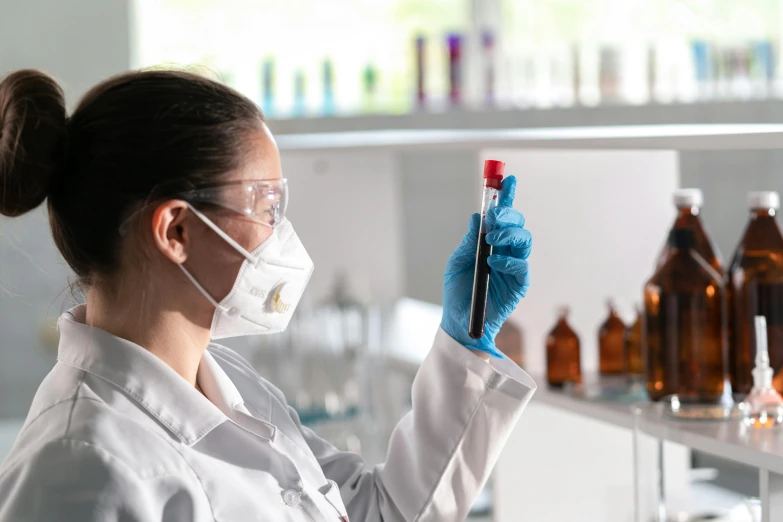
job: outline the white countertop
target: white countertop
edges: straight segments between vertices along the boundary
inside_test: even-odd
[[[621,427],[632,429],[636,420],[634,410],[639,407],[638,427],[643,433],[686,446],[699,451],[773,472],[779,474],[783,474],[783,428],[768,430],[760,430],[748,428],[739,420],[706,421],[702,420],[679,420],[662,413],[659,405],[648,403],[640,403],[636,405],[605,402],[576,398],[562,392],[548,389],[545,378],[540,377],[535,380],[539,385],[533,400],[550,406]]]

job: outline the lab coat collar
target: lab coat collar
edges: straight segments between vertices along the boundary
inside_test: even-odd
[[[214,428],[228,419],[220,409],[220,401],[231,407],[241,402],[241,396],[229,379],[205,350],[198,372],[199,385],[203,381],[209,389],[208,399],[191,386],[164,362],[141,346],[85,324],[86,306],[80,305],[64,313],[58,323],[60,338],[57,358],[59,362],[77,368],[111,383],[124,392],[164,426],[184,444],[191,445],[197,442]]]
[[[238,409],[242,410],[244,402],[240,393],[232,381],[210,353],[207,349],[204,353],[198,369],[197,378],[198,383],[207,398],[225,414],[230,416],[230,412]]]

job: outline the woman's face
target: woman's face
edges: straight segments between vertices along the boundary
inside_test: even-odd
[[[232,288],[245,257],[237,251],[205,224],[191,213],[193,219],[189,219],[192,232],[185,266],[204,287],[210,295],[218,301],[222,300]],[[269,180],[280,179],[282,175],[280,157],[275,141],[267,127],[263,125],[262,129],[250,139],[254,142],[252,150],[244,166],[226,178],[226,182]],[[248,251],[252,252],[272,234],[273,229],[250,219],[234,211],[226,210],[206,210],[205,215],[214,222],[217,226]]]

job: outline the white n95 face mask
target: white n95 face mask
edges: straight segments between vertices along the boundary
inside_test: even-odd
[[[274,229],[273,234],[252,252],[247,251],[203,214],[188,204],[192,212],[231,246],[245,257],[233,287],[227,296],[218,303],[181,263],[180,268],[196,287],[216,307],[211,327],[211,338],[216,339],[249,335],[281,333],[286,328],[312,274],[314,265],[288,219],[284,219]]]

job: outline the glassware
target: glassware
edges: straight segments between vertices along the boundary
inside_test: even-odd
[[[727,381],[727,346],[725,333],[726,317],[726,304],[724,284],[721,276],[696,251],[695,235],[690,228],[675,228],[670,234],[669,248],[671,252],[669,258],[645,286],[645,317],[647,329],[643,350],[646,355],[646,383],[649,396],[654,402],[670,396],[675,404],[714,404],[724,400],[724,386]]]
[[[733,392],[743,394],[748,393],[752,385],[751,370],[756,342],[753,327],[753,318],[757,315],[765,316],[767,322],[770,365],[773,372],[773,384],[779,392],[783,392],[783,316],[783,235],[775,217],[779,204],[778,194],[774,192],[755,192],[748,195],[750,214],[749,222],[735,253],[729,270],[727,290],[729,299],[729,361]]]
[[[599,355],[599,371],[602,376],[611,376],[622,375],[625,369],[624,356],[625,333],[626,327],[622,320],[619,316],[616,308],[612,300],[607,300],[607,306],[609,310],[609,314],[606,320],[601,324],[598,333]]]
[[[748,426],[755,428],[771,428],[780,426],[783,421],[783,398],[772,385],[773,371],[770,367],[769,355],[767,348],[767,334],[766,321],[763,316],[756,316],[754,321],[755,325],[756,350],[755,365],[753,372],[753,388],[739,407],[743,414],[744,423]]]
[[[568,383],[578,384],[582,382],[580,355],[580,345],[579,338],[567,322],[567,318],[569,311],[566,306],[560,309],[557,323],[547,336],[546,342],[547,364],[547,380],[549,385],[553,387],[562,387]]]
[[[677,216],[671,230],[686,228],[692,230],[694,235],[694,250],[716,270],[719,274],[723,274],[723,265],[721,257],[716,245],[712,241],[706,229],[699,216],[701,207],[703,203],[703,195],[700,189],[680,189],[674,192],[674,202],[677,209]],[[659,257],[656,268],[660,269],[670,257],[672,248],[667,241]]]
[[[482,203],[480,216],[479,235],[477,245],[468,331],[470,338],[479,339],[484,335],[486,319],[486,312],[491,270],[488,265],[488,258],[492,253],[492,246],[487,243],[486,236],[491,230],[487,223],[486,216],[489,211],[497,206],[498,200],[498,194],[503,178],[505,163],[497,160],[485,160],[483,174]]]
[[[507,320],[501,327],[495,339],[496,346],[499,350],[520,367],[524,367],[524,357],[523,334],[521,327]]]
[[[453,33],[448,35],[447,41],[448,45],[449,71],[449,101],[452,107],[457,107],[462,104],[463,70],[463,37],[459,34]]]
[[[416,103],[418,108],[420,109],[424,107],[426,102],[425,85],[425,58],[426,38],[420,35],[415,38],[415,58],[416,80]]]
[[[756,497],[749,497],[742,500],[747,510],[751,517],[751,522],[762,522],[762,507],[761,500]]]
[[[625,365],[625,374],[630,382],[640,382],[644,380],[644,361],[642,351],[643,321],[644,315],[640,306],[636,306],[636,318],[634,324],[626,330],[625,347],[625,355],[624,359]]]

